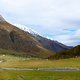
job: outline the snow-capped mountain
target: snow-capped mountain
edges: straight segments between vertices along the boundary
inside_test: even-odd
[[[7,55],[8,54],[9,55],[22,56],[29,57],[27,56],[32,57],[46,58],[52,55],[53,53],[54,55],[54,53],[42,46],[34,36],[31,36],[33,35],[28,33],[28,32],[23,31],[10,23],[6,21],[1,17],[0,20],[1,20],[0,23],[0,49],[4,49],[12,51],[12,50],[17,52],[19,53],[10,53],[12,52],[5,54]]]
[[[12,24],[15,26],[24,31],[26,31],[35,36],[38,35],[39,35],[39,33],[32,29],[24,25],[18,24]]]
[[[24,25],[20,24],[12,24],[15,26],[24,31],[26,31],[30,33],[31,34],[36,37],[40,36],[44,37],[44,36],[40,34],[36,31],[35,30],[28,27]],[[54,39],[48,37],[48,36],[44,38],[46,38],[52,40]]]
[[[42,46],[54,52],[59,52],[60,51],[69,49],[70,47],[67,46],[57,41],[55,41],[40,35],[39,33],[32,29],[26,26],[19,24],[12,24],[14,25],[20,29],[28,32],[34,36],[39,42],[40,44],[41,42]]]

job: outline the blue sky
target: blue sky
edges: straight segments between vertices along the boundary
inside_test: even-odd
[[[8,21],[12,23],[20,24],[25,25],[33,29],[39,33],[40,34],[51,39],[56,40],[63,43],[67,45],[74,46],[80,44],[80,8],[79,10],[80,6],[80,0],[0,0],[0,14]]]

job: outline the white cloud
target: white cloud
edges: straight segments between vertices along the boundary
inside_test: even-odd
[[[80,30],[77,30],[72,33],[74,34],[65,34],[54,36],[54,39],[59,41],[65,44],[70,46],[71,45],[76,46],[74,45],[79,45],[80,43]]]
[[[80,38],[80,29],[76,31],[75,36],[79,38]]]
[[[57,35],[59,36],[55,36],[54,39],[57,40],[62,43],[69,45],[69,44],[74,42],[71,40],[71,36],[67,35]]]
[[[13,23],[17,23],[27,25],[36,30],[40,33],[45,36],[49,36],[46,34],[53,35],[58,35],[60,39],[60,36],[65,37],[61,41],[63,40],[63,44],[64,43],[70,42],[68,43],[71,45],[73,45],[73,43],[71,43],[71,40],[67,38],[71,38],[72,36],[72,31],[67,32],[65,32],[69,34],[65,35],[65,33],[64,35],[65,31],[64,29],[69,29],[69,30],[73,29],[76,30],[80,29],[80,24],[77,23],[80,23],[80,1],[78,0],[0,0],[0,11],[3,16],[6,17],[7,20]],[[79,34],[79,30],[78,32],[74,32],[75,36]],[[77,38],[75,41],[76,41],[79,39],[76,37],[74,38]],[[67,42],[65,42],[64,41],[68,41]],[[74,42],[74,39],[73,41]]]

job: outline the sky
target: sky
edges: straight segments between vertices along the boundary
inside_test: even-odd
[[[48,38],[59,41],[60,42],[69,46],[75,46],[80,44],[80,0],[0,0],[0,13],[8,22],[12,23],[24,25],[30,28],[35,30],[36,31],[40,34]]]

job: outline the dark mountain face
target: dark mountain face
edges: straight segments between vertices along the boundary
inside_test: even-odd
[[[33,34],[29,34],[29,33],[19,29],[11,24],[10,24],[7,22],[5,20],[1,15],[0,18],[0,48],[5,49],[13,50],[21,52],[25,52],[27,56],[28,55],[38,57],[46,58],[47,57],[53,54],[54,53],[50,51],[42,46],[42,45],[36,38],[31,35]]]
[[[48,39],[38,35],[35,35],[35,37],[42,45],[43,46],[48,49],[54,52],[61,52],[59,51],[70,49],[72,47],[69,47],[63,44],[53,40]]]

